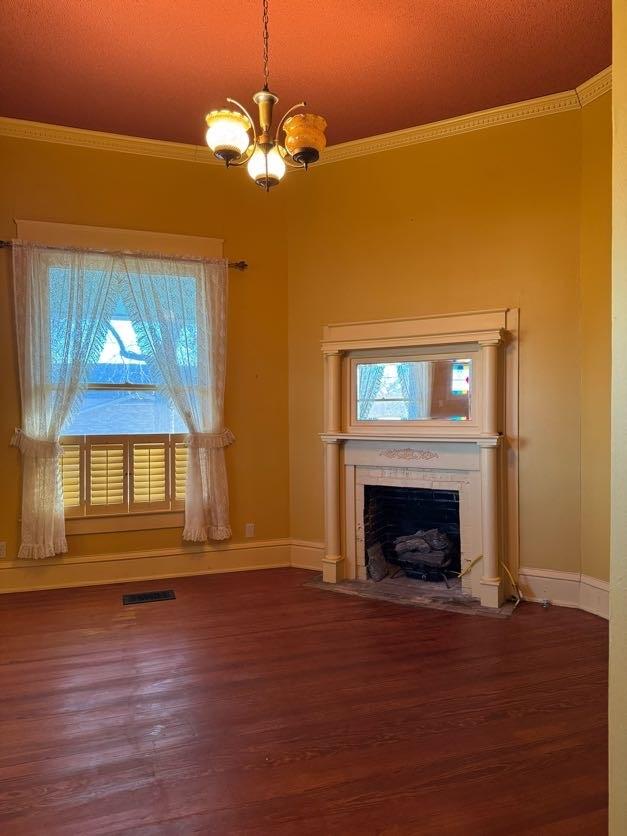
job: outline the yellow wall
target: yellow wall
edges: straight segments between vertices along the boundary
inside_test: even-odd
[[[627,486],[627,389],[624,373],[624,359],[627,355],[627,4],[622,0],[613,0],[613,161],[612,184],[613,215],[612,258],[612,346],[614,359],[612,374],[612,515],[611,548],[609,716],[610,748],[610,836],[623,836],[627,831],[627,515],[626,508]]]
[[[611,289],[611,94],[606,94],[588,105],[582,111],[581,287],[581,524],[582,573],[605,580],[609,580],[610,479]]]
[[[256,522],[258,541],[286,537],[315,542],[323,539],[322,464],[322,360],[319,348],[323,325],[332,322],[500,307],[521,309],[520,394],[520,461],[521,565],[607,576],[608,375],[610,95],[606,95],[583,110],[512,124],[313,169],[306,177],[293,176],[269,197],[256,189],[242,172],[227,172],[218,167],[28,141],[0,139],[4,175],[0,201],[0,237],[12,237],[14,218],[224,237],[226,255],[251,261],[250,271],[232,276],[226,412],[238,442],[227,451],[235,543],[243,540],[244,522]],[[3,366],[3,426],[6,442],[19,419],[8,252],[0,253],[0,344]],[[93,555],[179,547],[180,529],[70,537],[70,555]],[[18,536],[19,462],[17,450],[0,445],[0,539],[7,540],[7,559],[15,557]]]
[[[292,537],[321,541],[323,532],[321,445],[317,435],[322,426],[322,361],[319,347],[323,324],[340,321],[409,316],[495,307],[519,307],[521,312],[520,379],[520,511],[521,565],[577,572],[581,566],[580,509],[580,263],[581,111],[517,123],[322,167],[290,186],[289,245],[290,474]],[[599,235],[598,261],[610,243],[607,217],[588,236]],[[595,362],[607,363],[607,345],[586,359],[589,377]],[[607,551],[594,570],[602,577],[606,571]],[[609,166],[608,148],[601,142],[604,156],[597,166]],[[587,263],[593,260],[591,240],[587,240]],[[596,317],[603,320],[603,301],[600,297]],[[585,466],[590,470],[588,441]]]
[[[243,540],[245,522],[255,522],[257,540],[288,537],[288,465],[285,435],[287,431],[286,294],[286,240],[283,232],[284,194],[271,195],[273,217],[265,222],[261,210],[268,206],[268,196],[252,186],[244,172],[228,172],[218,167],[38,142],[1,139],[2,185],[0,192],[0,238],[15,236],[14,218],[148,230],[224,238],[226,256],[249,259],[249,272],[232,274],[230,288],[228,380],[226,398],[226,422],[236,435],[236,443],[227,450],[234,542]],[[7,540],[7,559],[15,559],[18,537],[19,491],[19,453],[8,445],[13,428],[20,423],[17,372],[13,341],[13,322],[9,251],[0,251],[0,345],[3,408],[0,419],[0,473],[0,540]],[[181,529],[69,537],[70,555],[108,554],[123,551],[173,548],[181,545]],[[56,574],[55,583],[63,580],[63,574]]]

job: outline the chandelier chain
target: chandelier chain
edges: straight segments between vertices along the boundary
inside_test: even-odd
[[[269,20],[268,5],[269,0],[263,0],[263,52],[264,74],[264,89],[269,90],[269,37],[268,24]]]

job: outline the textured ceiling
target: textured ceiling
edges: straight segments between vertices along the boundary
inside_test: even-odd
[[[611,63],[611,0],[350,0],[270,0],[270,86],[280,97],[279,112],[305,97],[310,109],[327,117],[330,144],[413,126],[508,103],[571,89]],[[203,115],[231,96],[246,103],[263,82],[261,58],[261,0],[105,0],[104,4],[85,0],[4,0],[0,57],[0,115],[109,132],[197,144],[203,143]]]

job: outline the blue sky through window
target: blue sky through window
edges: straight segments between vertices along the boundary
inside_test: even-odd
[[[107,389],[89,389],[62,430],[62,435],[84,435],[179,433],[186,432],[186,428],[178,412],[167,396],[160,391],[151,390]],[[97,362],[89,368],[88,384],[122,385],[127,384],[159,385],[159,379],[153,367],[142,352],[135,329],[121,293],[116,300],[104,343]],[[54,301],[51,307],[54,320]],[[53,359],[56,354],[53,345]]]

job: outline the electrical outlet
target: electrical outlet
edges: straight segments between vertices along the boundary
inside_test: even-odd
[[[245,537],[250,538],[254,537],[255,535],[255,524],[253,523],[249,523],[245,524]]]
[[[6,556],[6,542],[4,541],[0,541],[0,558],[5,558]]]

